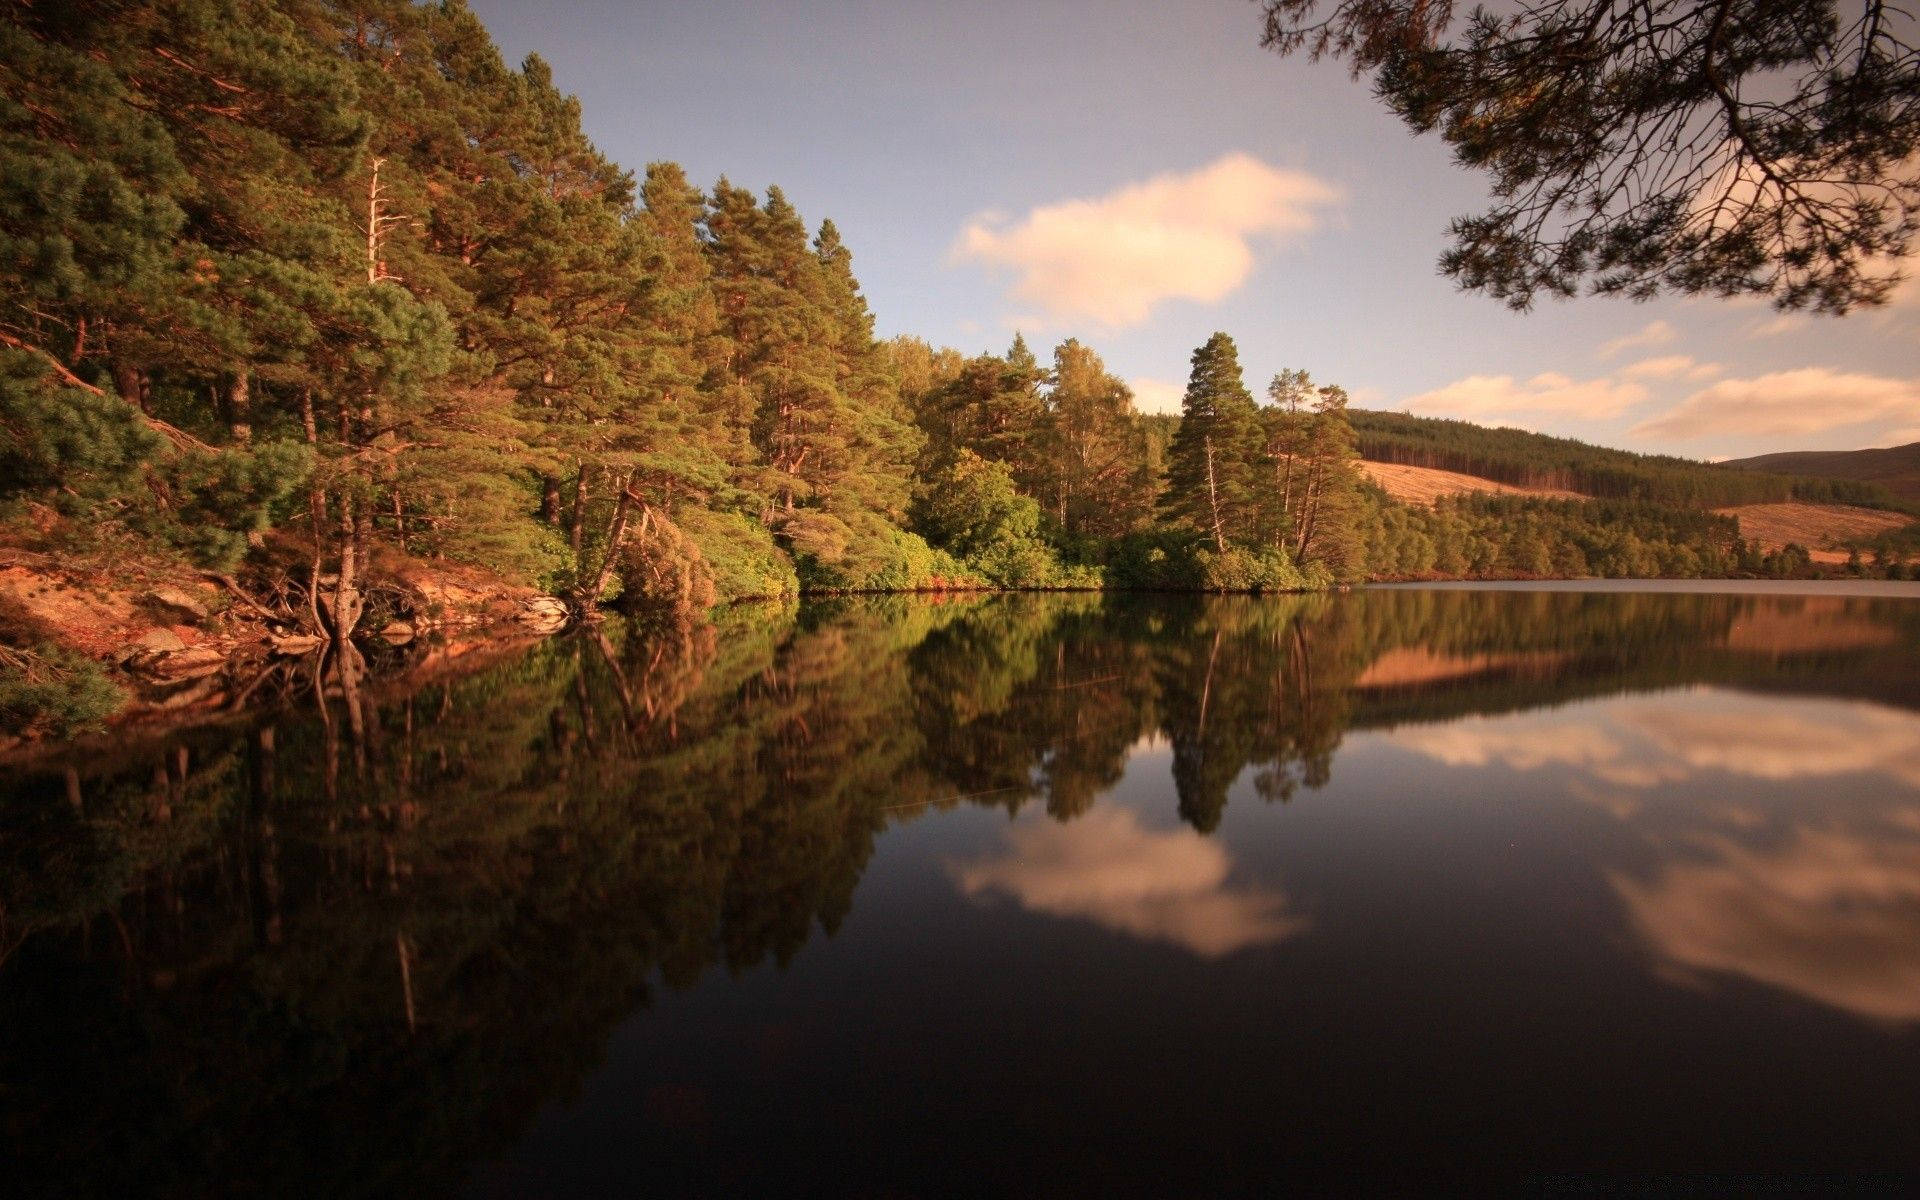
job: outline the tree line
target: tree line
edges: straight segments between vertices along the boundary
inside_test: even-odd
[[[631,174],[592,146],[579,109],[537,55],[512,68],[460,0],[81,0],[7,9],[0,37],[0,526],[9,542],[83,562],[171,561],[245,576],[265,605],[336,641],[363,627],[376,579],[411,559],[470,563],[562,595],[582,614],[614,601],[696,613],[722,600],[793,593],[961,587],[1314,588],[1382,573],[1522,572],[1597,560],[1593,537],[1572,555],[1566,519],[1527,510],[1548,551],[1467,525],[1504,514],[1452,505],[1441,517],[1394,510],[1354,469],[1357,455],[1467,466],[1434,426],[1348,410],[1346,393],[1289,369],[1255,401],[1225,333],[1196,349],[1180,419],[1145,416],[1092,348],[1068,338],[1044,361],[1018,336],[1006,353],[969,356],[907,336],[879,342],[845,242],[830,219],[810,225],[778,186],[757,194],[724,179],[701,191],[671,162]],[[1476,473],[1558,472],[1598,495],[1693,506],[1772,486],[1765,477],[1635,459],[1620,487],[1584,457],[1568,469],[1495,433]],[[1720,526],[1666,524],[1690,551],[1624,559],[1712,571]]]
[[[1354,411],[1352,420],[1363,456],[1369,460],[1455,471],[1524,487],[1573,491],[1597,497],[1697,508],[1794,501],[1856,505],[1904,510],[1910,509],[1882,485],[1869,482],[1795,476],[1729,467],[1669,456],[1644,455],[1508,427],[1492,428],[1458,420],[1379,411]]]

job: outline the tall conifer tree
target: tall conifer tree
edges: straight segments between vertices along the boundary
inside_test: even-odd
[[[1257,535],[1259,493],[1258,463],[1263,449],[1256,404],[1244,384],[1234,341],[1224,333],[1216,333],[1194,352],[1189,382],[1183,400],[1181,421],[1169,451],[1167,491],[1162,509],[1171,518],[1205,534],[1222,553],[1232,544],[1251,542]]]

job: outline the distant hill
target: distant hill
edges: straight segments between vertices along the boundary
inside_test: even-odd
[[[1775,453],[1728,461],[1721,465],[1739,469],[1873,483],[1906,500],[1920,502],[1920,441],[1903,446],[1849,451],[1800,451]]]
[[[1898,496],[1874,479],[1780,473],[1767,468],[1745,469],[1669,456],[1645,455],[1509,428],[1491,428],[1463,421],[1368,410],[1349,410],[1363,459],[1462,473],[1524,489],[1569,492],[1600,498],[1634,500],[1687,508],[1714,508],[1775,503],[1847,504],[1872,508],[1913,510],[1914,499]]]

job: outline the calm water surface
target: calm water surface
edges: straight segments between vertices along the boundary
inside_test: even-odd
[[[831,603],[671,636],[614,627],[395,682],[327,687],[324,707],[289,679],[259,689],[277,707],[182,731],[86,745],[0,773],[0,1156],[16,1194],[102,1196],[1194,1194],[1256,1192],[1356,1171],[1416,1182],[1504,1182],[1568,1188],[1657,1177],[1896,1194],[1920,1165],[1920,587],[1775,591],[1415,589],[1267,600],[1073,596]]]

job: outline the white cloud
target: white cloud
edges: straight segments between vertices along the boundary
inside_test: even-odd
[[[1185,389],[1181,384],[1158,379],[1140,377],[1129,381],[1135,409],[1143,413],[1177,414],[1181,412]]]
[[[966,223],[953,249],[952,258],[1012,269],[1016,277],[1012,294],[1057,319],[1086,319],[1115,328],[1144,322],[1155,304],[1168,298],[1218,302],[1245,280],[1253,267],[1253,238],[1279,243],[1311,232],[1319,226],[1320,211],[1340,199],[1337,188],[1309,174],[1274,168],[1246,154],[1232,154],[1192,173],[1160,175],[1095,198],[1069,200],[1035,208],[1016,222],[998,214],[983,214]]]
[[[1920,382],[1836,371],[1828,368],[1803,368],[1746,379],[1723,380],[1693,394],[1669,412],[1644,420],[1630,430],[1631,435],[1681,441],[1719,435],[1805,435],[1881,421],[1909,421],[1920,418]]]
[[[1099,807],[1069,824],[1035,821],[1009,830],[1009,854],[960,866],[956,872],[960,888],[968,897],[996,891],[1012,897],[1025,909],[1057,917],[1084,919],[1133,937],[1176,944],[1203,958],[1217,958],[1245,948],[1278,942],[1307,928],[1306,919],[1288,912],[1286,897],[1273,889],[1228,885],[1231,861],[1222,845],[1189,829],[1158,831],[1142,828],[1132,810]]]
[[[1682,377],[1696,381],[1711,378],[1722,370],[1720,363],[1698,363],[1689,355],[1667,355],[1643,359],[1620,369],[1619,375],[1632,379],[1668,379]]]
[[[1471,419],[1516,414],[1582,419],[1602,419],[1617,416],[1649,396],[1642,384],[1604,379],[1577,381],[1557,373],[1543,373],[1520,383],[1511,376],[1470,376],[1404,401],[1409,410]]]
[[[1749,338],[1772,338],[1795,332],[1806,326],[1809,320],[1805,315],[1789,313],[1778,315],[1766,320],[1754,322],[1747,327],[1746,333]]]
[[[1654,320],[1635,333],[1608,341],[1599,348],[1598,356],[1609,357],[1628,349],[1657,347],[1671,343],[1678,337],[1678,331],[1666,320]]]

